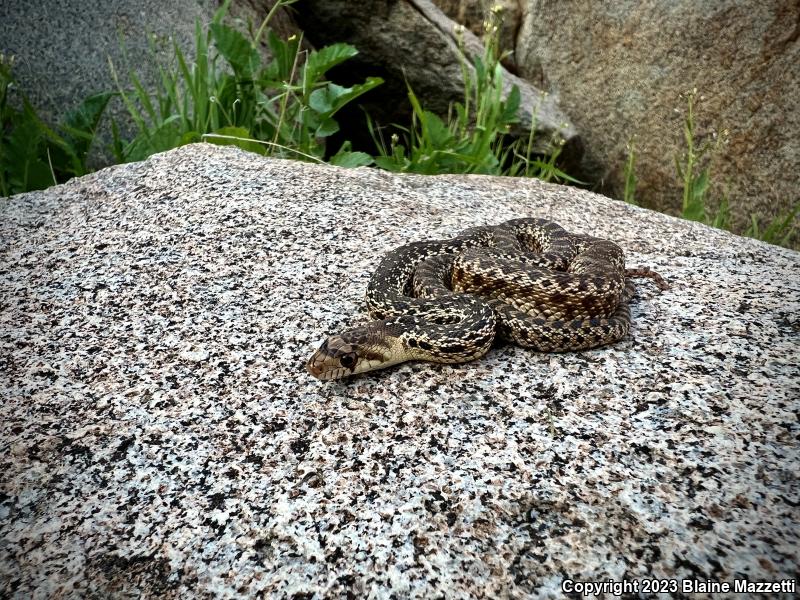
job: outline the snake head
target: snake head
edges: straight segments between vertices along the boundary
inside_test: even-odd
[[[325,340],[306,363],[306,368],[311,375],[318,379],[325,380],[334,380],[365,372],[390,366],[402,361],[394,358],[391,345],[387,345],[385,340],[379,341],[379,329],[383,329],[383,322],[379,321],[363,327],[332,336]]]

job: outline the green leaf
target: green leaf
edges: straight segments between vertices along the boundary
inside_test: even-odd
[[[39,156],[43,164],[47,165],[49,185],[54,185],[59,179],[63,181],[74,175],[83,174],[82,164],[80,159],[75,152],[72,145],[43,121],[39,117],[27,99],[23,96],[23,112],[27,120],[35,125],[45,145],[39,151]]]
[[[500,124],[507,124],[519,121],[517,114],[521,101],[520,91],[517,85],[514,85],[505,101],[502,114],[500,116]]]
[[[705,200],[709,182],[709,170],[705,169],[696,177],[691,182],[688,196],[686,198],[686,205],[683,207],[682,216],[687,219],[696,221],[705,222],[706,220]]]
[[[184,133],[181,137],[178,145],[181,146],[202,141],[202,136],[196,131],[189,131]]]
[[[624,169],[624,178],[625,182],[624,187],[624,193],[623,197],[625,202],[632,204],[636,204],[635,196],[637,180],[635,174],[635,163],[636,157],[634,143],[632,139],[628,145],[628,157]]]
[[[323,118],[312,110],[306,110],[296,114],[296,121],[302,125],[308,132],[314,131],[321,125]]]
[[[487,76],[486,67],[481,57],[477,56],[474,59],[474,66],[476,74],[476,80],[479,82],[485,81]]]
[[[271,80],[277,82],[290,82],[300,42],[300,38],[296,37],[286,40],[281,39],[274,31],[268,30],[267,40],[273,59],[261,75],[261,78]]]
[[[683,218],[701,222],[705,220],[705,212],[703,203],[694,195],[682,212]]]
[[[750,217],[751,222],[744,234],[746,237],[760,238],[759,231],[759,224],[757,216],[751,212]]]
[[[469,121],[469,116],[467,112],[466,108],[463,104],[456,102],[458,103],[453,104],[457,115],[455,125],[460,129],[464,129]]]
[[[423,135],[434,149],[447,149],[452,145],[453,139],[452,135],[449,129],[439,116],[429,111],[422,111],[421,124],[424,129]]]
[[[371,165],[374,162],[372,157],[368,154],[363,152],[354,152],[350,151],[344,152],[341,151],[329,159],[330,164],[347,168],[352,168]]]
[[[727,197],[723,197],[719,205],[716,213],[711,223],[712,226],[719,228],[727,229],[729,227],[730,217],[730,211]]]
[[[709,181],[709,170],[706,169],[697,177],[693,183],[693,188],[692,193],[695,199],[702,201],[707,193]]]
[[[260,56],[257,50],[243,34],[221,23],[210,23],[209,29],[216,48],[228,62],[239,77],[250,78],[260,68]]]
[[[310,53],[304,67],[305,71],[306,89],[313,88],[319,79],[321,79],[327,71],[333,67],[358,54],[357,48],[343,42],[324,47],[319,50]]]
[[[65,116],[62,122],[63,126],[75,131],[79,131],[89,135],[93,136],[100,119],[108,103],[111,98],[119,94],[115,92],[102,92],[88,97],[76,108],[68,112]]]
[[[48,164],[41,158],[44,152],[43,135],[36,121],[26,112],[17,112],[17,121],[13,124],[13,128],[5,139],[5,160],[2,167],[8,172],[9,194],[19,193],[37,189],[43,189],[55,183],[52,178]]]
[[[231,0],[225,0],[220,7],[214,14],[212,20],[213,23],[221,23],[224,17],[227,13]]]
[[[374,158],[374,163],[380,168],[392,172],[401,172],[406,170],[406,165],[402,162],[397,160],[396,156],[380,156]]]
[[[158,116],[152,103],[149,95],[144,88],[141,82],[135,73],[131,71],[130,78],[134,87],[135,95],[144,110],[151,120],[151,122],[155,122],[157,120]]]
[[[12,175],[9,179],[12,189],[12,193],[17,193],[35,190],[45,189],[57,183],[53,178],[52,172],[46,159],[35,157],[30,158],[32,159],[24,161],[23,168]]]
[[[127,161],[132,162],[142,160],[153,154],[171,149],[179,146],[181,142],[182,134],[178,115],[174,115],[161,123],[156,129],[151,132],[141,132],[129,145],[126,149],[125,153]]]
[[[88,97],[76,108],[66,114],[59,128],[66,134],[65,140],[71,147],[72,151],[80,161],[81,172],[74,174],[78,175],[86,174],[86,158],[91,145],[95,138],[97,126],[111,98],[119,94],[112,92],[103,92]]]
[[[337,88],[341,87],[334,84],[328,84],[328,86],[314,90],[309,97],[308,104],[312,109],[321,114],[325,114],[333,111],[332,85]]]
[[[369,77],[362,83],[346,88],[333,83],[328,83],[323,87],[313,91],[309,97],[309,106],[324,118],[331,117],[344,106],[353,100],[383,83],[383,79],[376,77]]]
[[[111,122],[112,140],[111,150],[117,163],[124,163],[124,153],[122,141],[116,121],[112,118]]]
[[[791,227],[800,209],[800,203],[797,203],[793,208],[782,215],[775,217],[765,229],[758,236],[760,239],[769,243],[783,245],[787,242],[791,234]]]
[[[319,138],[327,137],[339,131],[340,128],[338,123],[332,118],[328,118],[321,123],[318,127],[315,132],[315,136]]]

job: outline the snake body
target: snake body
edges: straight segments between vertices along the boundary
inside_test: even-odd
[[[631,277],[652,277],[663,290],[664,280],[648,269],[626,270],[622,249],[612,242],[585,235],[571,234],[555,223],[544,219],[522,218],[491,226],[469,228],[452,239],[412,242],[389,252],[380,262],[369,283],[365,299],[372,322],[326,339],[306,364],[309,373],[322,380],[336,379],[412,360],[424,360],[443,363],[464,363],[487,353],[496,336],[536,351],[556,352],[586,349],[612,343],[626,336],[631,326],[628,302],[635,292]]]

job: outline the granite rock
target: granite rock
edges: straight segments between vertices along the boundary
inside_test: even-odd
[[[524,13],[514,49],[521,76],[541,88],[559,95],[560,105],[584,137],[586,151],[581,168],[571,172],[597,184],[604,193],[621,199],[625,185],[626,144],[632,139],[635,147],[638,202],[662,210],[681,211],[682,185],[673,160],[686,152],[684,121],[687,110],[686,91],[697,89],[695,145],[716,144],[716,135],[728,130],[711,161],[711,204],[727,196],[735,229],[742,231],[749,225],[751,212],[761,218],[762,225],[791,209],[799,200],[800,175],[800,3],[777,0],[696,0],[589,3],[579,0],[539,0],[521,3]],[[796,226],[791,243],[800,245],[800,230]]]
[[[133,164],[116,166],[48,190],[13,197],[0,205],[0,591],[2,597],[398,597],[556,597],[563,580],[670,578],[732,582],[736,578],[773,581],[798,577],[798,462],[800,254],[577,190],[529,180],[468,176],[407,176],[267,159],[229,147],[191,145]],[[363,293],[378,256],[397,245],[525,215],[551,218],[572,230],[608,237],[623,246],[630,265],[650,265],[671,282],[665,293],[644,282],[632,307],[634,326],[630,338],[607,348],[578,353],[538,354],[507,344],[472,363],[454,366],[412,363],[337,383],[321,383],[304,372],[303,363],[323,335],[363,320]]]

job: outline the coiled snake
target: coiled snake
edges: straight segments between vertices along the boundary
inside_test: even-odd
[[[390,252],[382,259],[369,283],[365,301],[373,322],[327,338],[307,362],[307,370],[315,377],[328,381],[414,359],[453,364],[473,360],[488,352],[496,336],[542,352],[581,350],[612,343],[624,337],[630,329],[629,301],[635,290],[630,277],[651,277],[662,290],[667,288],[661,276],[647,268],[625,270],[623,250],[612,242],[585,235],[571,234],[555,223],[543,219],[523,218],[492,226],[469,228],[453,239],[409,243]]]

